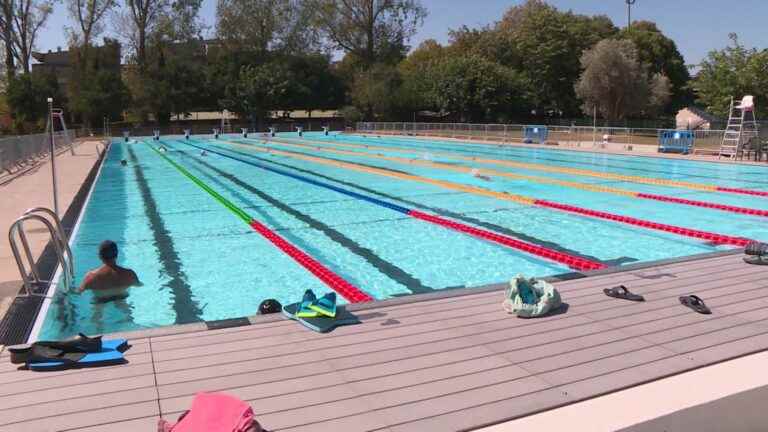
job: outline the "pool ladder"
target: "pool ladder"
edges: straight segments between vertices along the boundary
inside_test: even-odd
[[[62,280],[65,290],[69,290],[74,280],[73,256],[59,218],[52,210],[42,207],[36,207],[28,210],[12,224],[9,230],[9,243],[24,284],[24,294],[19,294],[19,297],[47,297],[44,293],[35,292],[35,287],[51,283],[52,281],[41,279],[39,270],[32,254],[24,227],[24,222],[34,220],[42,223],[48,230],[58,263],[62,269]],[[19,249],[17,238],[20,242],[29,267],[28,271]]]

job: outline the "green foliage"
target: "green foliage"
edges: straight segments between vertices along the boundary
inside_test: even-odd
[[[758,118],[768,114],[765,106],[768,99],[768,50],[746,49],[738,40],[736,34],[730,34],[732,45],[720,50],[711,51],[700,65],[700,70],[693,80],[691,85],[695,93],[697,103],[701,105],[708,111],[721,117],[727,117],[731,96],[739,99],[745,95],[754,95],[757,99]]]
[[[501,64],[522,72],[532,85],[532,101],[535,107],[541,110],[558,110],[570,115],[577,113],[580,104],[574,93],[574,85],[580,74],[581,69],[579,60],[583,52],[601,40],[613,36],[618,31],[606,16],[588,16],[578,15],[571,12],[562,12],[540,0],[528,0],[525,4],[511,8],[491,31],[494,35],[489,39],[496,40],[497,48],[492,52],[501,53]]]
[[[501,117],[518,110],[523,106],[526,93],[525,79],[519,74],[509,69],[475,55],[457,57],[447,57],[436,63],[429,77],[431,84],[428,97],[439,111],[457,114],[460,121],[496,121]]]
[[[62,106],[66,103],[65,96],[53,74],[39,74],[20,74],[11,80],[6,90],[6,99],[15,120],[17,131],[22,132],[32,123],[44,123],[48,112],[47,98],[52,96],[57,106]]]
[[[377,63],[397,63],[405,56],[408,41],[415,33],[426,15],[426,10],[419,0],[390,0],[386,1],[366,0],[307,0],[307,4],[314,12],[313,22],[332,43],[334,47],[354,56],[367,68]]]
[[[619,35],[620,38],[632,41],[637,49],[639,60],[649,66],[649,74],[661,74],[668,77],[671,86],[672,96],[669,104],[666,108],[669,113],[675,112],[692,101],[692,96],[687,86],[690,80],[690,74],[683,58],[673,40],[665,36],[657,27],[655,23],[644,21],[632,22],[631,28],[622,30]]]
[[[582,109],[587,114],[592,113],[595,106],[602,117],[612,121],[625,119],[629,116],[651,112],[666,104],[670,91],[670,84],[667,78],[659,74],[649,75],[647,66],[639,60],[637,50],[632,42],[627,40],[605,39],[583,54],[581,61],[584,72],[575,87],[576,93],[584,102]]]

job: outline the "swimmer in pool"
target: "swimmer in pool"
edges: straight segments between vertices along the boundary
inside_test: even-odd
[[[207,154],[206,150],[201,150],[200,155],[201,156],[207,156]]]
[[[103,265],[87,273],[83,281],[78,290],[81,293],[87,289],[94,291],[94,295],[98,298],[116,298],[125,296],[129,287],[142,285],[134,271],[130,269],[122,267],[116,264],[116,260],[118,255],[118,248],[116,243],[110,240],[106,240],[99,245],[99,256],[103,263]]]
[[[122,166],[126,166],[127,164],[127,160],[123,159],[120,162]]]

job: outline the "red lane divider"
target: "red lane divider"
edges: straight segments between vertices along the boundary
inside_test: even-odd
[[[374,301],[372,297],[348,282],[279,236],[264,225],[255,220],[251,220],[249,224],[252,228],[266,238],[276,246],[341,295],[351,303],[356,303]]]
[[[678,235],[707,240],[717,244],[725,244],[743,247],[751,241],[748,239],[708,232],[643,220],[630,217],[592,210],[564,204],[542,200],[536,200],[534,204],[544,207],[552,208],[573,213],[609,220],[620,222],[645,228],[673,233]]]
[[[667,196],[642,193],[638,193],[636,197],[660,201],[714,209],[749,215],[768,217],[768,210],[764,210],[726,205],[715,203],[685,199]]]
[[[757,196],[761,196],[768,197],[768,191],[751,190],[747,189],[735,188],[722,187],[718,186],[716,189],[717,191],[724,192],[740,194]]]
[[[436,216],[415,210],[410,210],[409,216],[445,227],[524,251],[534,255],[546,258],[553,261],[568,265],[570,268],[581,271],[599,270],[607,267],[606,265],[579,257],[556,251],[509,237],[473,227]]]

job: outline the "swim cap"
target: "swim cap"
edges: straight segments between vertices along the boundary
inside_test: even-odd
[[[109,260],[117,258],[118,254],[118,248],[116,243],[110,240],[104,240],[99,246],[99,257],[103,260]]]
[[[277,300],[273,299],[267,299],[260,303],[258,313],[263,315],[264,314],[268,314],[280,312],[282,308],[281,304]]]

